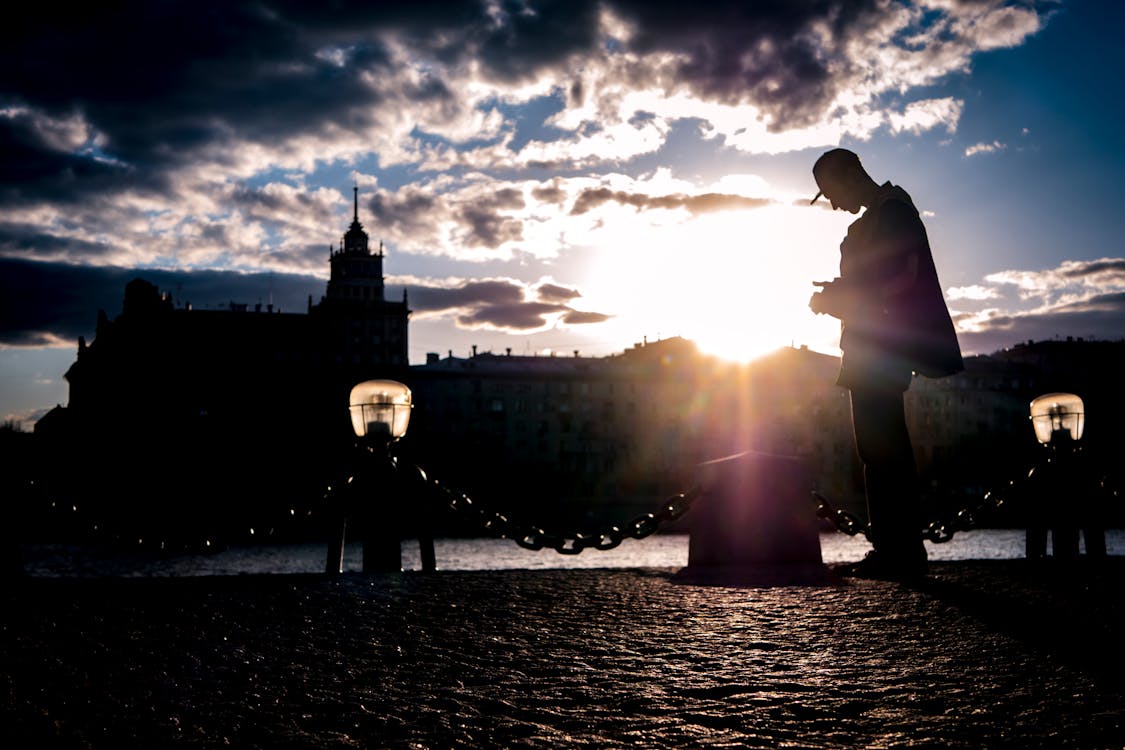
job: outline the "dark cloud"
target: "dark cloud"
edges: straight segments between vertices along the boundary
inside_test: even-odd
[[[56,260],[65,258],[78,259],[87,262],[95,262],[107,256],[115,249],[111,246],[74,238],[58,236],[43,232],[40,228],[21,224],[0,224],[0,256],[17,256],[25,259],[46,260]]]
[[[459,326],[470,328],[489,327],[506,330],[528,330],[540,328],[546,323],[549,316],[563,313],[563,322],[577,325],[603,322],[611,316],[593,312],[581,312],[570,309],[564,302],[580,295],[576,290],[552,284],[542,284],[537,289],[540,297],[538,301],[526,300],[523,286],[516,282],[504,280],[490,280],[468,282],[456,288],[441,288],[412,285],[409,289],[410,306],[416,312],[437,313],[459,311],[456,320]]]
[[[169,271],[101,266],[79,266],[56,263],[40,263],[0,258],[0,345],[39,345],[59,339],[76,341],[78,336],[93,337],[98,310],[104,310],[111,318],[120,312],[125,285],[134,278],[143,278],[172,294],[176,303],[190,302],[197,308],[224,306],[231,302],[268,303],[271,297],[276,308],[291,312],[305,312],[309,294],[317,301],[324,292],[324,282],[312,277],[278,274],[244,274],[214,271]]]
[[[451,288],[425,287],[410,287],[410,307],[417,312],[437,312],[484,305],[506,305],[517,304],[523,300],[523,287],[518,283],[502,280],[485,280],[468,282],[459,287]]]
[[[500,210],[517,210],[526,207],[526,202],[521,191],[514,188],[502,188],[489,195],[487,199],[479,203]]]
[[[1125,279],[1125,258],[1105,258],[1090,262],[1072,261],[1059,268],[1059,273],[1063,276],[1069,278],[1082,278],[1094,276],[1108,275],[1121,276]]]
[[[641,210],[685,208],[694,214],[699,214],[727,210],[751,209],[764,207],[773,203],[770,199],[756,198],[734,195],[711,193],[696,195],[677,194],[660,196],[652,196],[645,194],[611,190],[607,188],[591,188],[582,191],[576,199],[571,211],[571,215],[580,215],[611,201]]]
[[[609,320],[612,316],[600,313],[583,311],[570,310],[563,315],[562,320],[564,323],[572,325],[601,323]]]
[[[532,197],[541,202],[559,205],[563,204],[567,197],[566,191],[561,188],[556,184],[551,184],[533,188],[531,192]]]
[[[305,214],[312,210],[319,210],[321,206],[316,195],[303,190],[279,191],[252,189],[243,186],[235,188],[230,197],[230,207],[241,209],[252,215],[257,214],[298,213]],[[326,209],[322,218],[327,225],[332,217],[330,209]]]
[[[53,151],[7,129],[0,144],[23,143],[22,169],[35,179],[5,193],[6,202],[50,197],[54,200],[76,199],[84,192],[151,184],[151,173],[194,162],[205,149],[240,139],[277,144],[298,133],[323,132],[327,126],[358,132],[372,125],[370,112],[382,95],[364,77],[386,71],[390,60],[373,33],[381,23],[410,23],[392,4],[368,4],[384,11],[327,7],[320,11],[269,3],[120,2],[109,5],[68,6],[65,12],[38,4],[7,13],[0,60],[0,104],[24,107],[44,117],[83,117],[97,134],[100,151],[115,160],[110,167],[93,157]],[[453,98],[438,78],[431,78],[395,92],[409,100],[440,101]],[[347,50],[343,66],[323,52],[335,47]],[[71,176],[83,190],[67,191],[64,183]],[[435,28],[441,28],[440,16],[434,17]]]
[[[547,316],[567,311],[566,306],[539,302],[523,302],[516,304],[503,304],[483,306],[458,317],[457,321],[460,326],[471,328],[486,325],[493,328],[515,330],[528,330],[542,327],[546,322]]]
[[[794,3],[782,0],[748,3],[702,3],[687,9],[682,3],[617,0],[609,4],[627,20],[636,21],[636,32],[629,42],[632,51],[639,53],[672,53],[678,55],[678,82],[703,97],[728,103],[754,103],[773,118],[775,129],[809,124],[824,112],[836,92],[827,66],[833,50],[824,50],[810,32],[813,22],[822,22],[833,31],[833,39],[847,38],[851,30],[879,8],[876,0],[841,3],[825,0]]]
[[[537,287],[536,291],[540,299],[547,302],[555,302],[564,303],[582,295],[575,289],[549,283],[544,283]]]
[[[1059,305],[1052,312],[1064,315],[1100,314],[1104,313],[1119,315],[1125,312],[1125,292],[1112,292],[1096,295],[1088,299]],[[1125,325],[1120,330],[1125,333]]]
[[[684,199],[684,206],[694,214],[700,214],[728,210],[752,209],[761,208],[774,203],[769,199],[748,197],[744,196],[712,193],[707,193],[693,196],[689,196]],[[668,196],[668,200],[673,201],[679,196]]]
[[[458,212],[458,216],[467,228],[471,243],[494,249],[507,242],[521,240],[523,236],[523,222],[504,215],[502,211],[519,209],[525,207],[525,201],[521,192],[511,188],[504,188],[461,208]]]
[[[989,319],[981,330],[970,332],[959,332],[958,337],[966,353],[988,353],[1027,340],[1047,340],[1069,336],[1089,339],[1120,340],[1125,336],[1125,291],[1099,295],[1087,300],[1057,307],[1046,313],[1001,315]]]
[[[407,186],[393,193],[382,189],[376,191],[367,203],[368,208],[374,216],[378,226],[408,234],[413,233],[419,229],[427,226],[432,222],[440,200],[433,194],[419,189],[413,186]]]
[[[471,45],[492,75],[502,80],[516,82],[533,80],[540,69],[564,65],[575,52],[594,51],[598,43],[597,31],[601,4],[586,0],[547,0],[546,2],[502,3],[501,23],[492,25],[486,32],[474,34],[476,43]]]
[[[393,193],[381,189],[369,200],[369,206],[380,228],[403,235],[435,235],[439,224],[448,217],[455,218],[463,231],[462,239],[470,245],[495,249],[506,243],[523,239],[523,221],[510,216],[506,212],[524,208],[526,204],[522,191],[514,188],[503,188],[490,192],[483,192],[469,201],[459,202],[428,192],[415,186],[407,186]]]
[[[0,162],[0,204],[20,203],[25,197],[46,198],[65,201],[75,194],[96,191],[119,184],[132,173],[125,165],[99,160],[91,156],[60,150],[56,144],[49,143],[41,129],[41,124],[28,114],[0,118],[0,153],[4,154]]]
[[[523,236],[523,225],[521,221],[508,218],[482,207],[471,206],[463,209],[459,212],[459,217],[467,227],[470,244],[477,244],[490,249],[496,249],[506,242],[520,240]]]

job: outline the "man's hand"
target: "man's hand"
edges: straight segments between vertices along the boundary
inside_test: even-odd
[[[815,314],[827,314],[837,318],[844,318],[850,308],[849,294],[841,284],[839,278],[832,281],[814,281],[813,285],[821,289],[812,295],[809,301],[809,307]]]
[[[834,283],[831,281],[813,281],[812,285],[820,289],[811,296],[808,304],[809,308],[816,314],[823,314],[827,313],[825,305],[824,291]]]

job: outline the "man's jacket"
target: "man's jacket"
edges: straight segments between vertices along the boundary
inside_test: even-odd
[[[902,189],[885,182],[876,201],[850,227],[841,247],[839,291],[850,302],[839,314],[842,322],[841,345],[843,356],[839,383],[847,388],[893,381],[908,384],[910,371],[929,377],[947,376],[963,369],[963,362],[954,327],[943,296],[924,227],[909,195]],[[901,288],[887,294],[886,288],[895,284],[905,282]]]

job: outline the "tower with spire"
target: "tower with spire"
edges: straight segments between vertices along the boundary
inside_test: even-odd
[[[311,310],[325,325],[339,365],[350,372],[348,377],[365,375],[376,368],[389,367],[407,367],[407,329],[409,314],[405,289],[401,302],[386,300],[383,270],[384,250],[381,241],[376,252],[371,250],[369,237],[358,217],[358,185],[353,188],[353,220],[341,239],[339,247],[329,247],[330,275],[325,294],[320,303]]]
[[[330,277],[327,288],[326,300],[350,305],[379,304],[384,301],[383,250],[381,242],[377,252],[372,253],[369,247],[369,237],[358,217],[358,186],[353,186],[353,221],[342,237],[339,250],[330,247]]]

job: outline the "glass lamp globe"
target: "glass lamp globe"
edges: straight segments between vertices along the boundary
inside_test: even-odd
[[[1084,411],[1082,399],[1076,395],[1068,393],[1050,393],[1035,398],[1030,405],[1030,416],[1038,441],[1045,445],[1049,443],[1056,432],[1064,430],[1068,432],[1072,440],[1076,441],[1081,438],[1084,427]]]
[[[412,406],[410,389],[402,383],[390,380],[370,380],[359,383],[351,389],[349,409],[353,428],[357,437],[379,439],[391,442],[402,437],[407,431]]]

